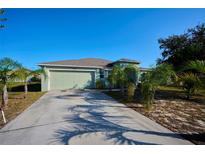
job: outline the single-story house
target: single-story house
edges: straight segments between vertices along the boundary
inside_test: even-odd
[[[129,64],[135,65],[139,68],[139,62],[135,60],[125,59],[121,59],[116,61],[112,61],[103,59],[93,58],[83,58],[85,59],[73,60],[69,60],[50,62],[46,62],[38,64],[41,67],[45,70],[46,74],[47,75],[42,75],[41,86],[43,91],[55,90],[59,89],[59,90],[75,88],[77,89],[90,88],[95,88],[96,84],[95,84],[97,80],[101,80],[106,82],[107,79],[110,71],[111,71],[113,66],[117,64],[118,65],[125,66]],[[141,70],[144,71],[144,69]]]

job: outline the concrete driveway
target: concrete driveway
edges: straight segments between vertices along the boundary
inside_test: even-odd
[[[0,144],[138,144],[142,145],[157,144],[191,144],[189,141],[185,140],[178,135],[161,126],[138,113],[117,102],[103,93],[92,91],[86,91],[70,90],[68,91],[52,91],[47,93],[20,115],[0,130]]]

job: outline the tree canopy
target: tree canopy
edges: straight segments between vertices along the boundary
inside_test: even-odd
[[[205,60],[205,24],[203,23],[204,24],[200,24],[193,28],[188,29],[184,34],[178,35],[174,35],[170,36],[167,38],[162,38],[158,40],[160,47],[162,51],[162,57],[157,60],[158,65],[159,64],[164,63],[172,64],[176,70],[178,69],[187,63],[187,61],[201,60]]]

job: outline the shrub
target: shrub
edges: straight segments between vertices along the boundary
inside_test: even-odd
[[[135,90],[136,86],[132,83],[128,83],[127,92],[127,99],[128,101],[132,101],[135,93]]]
[[[195,74],[191,73],[184,73],[180,75],[179,76],[179,82],[182,82],[182,86],[186,93],[187,99],[189,99],[192,94],[201,86],[201,82],[199,78]]]
[[[96,83],[96,88],[99,89],[104,89],[105,87],[104,82],[101,80],[97,80]]]

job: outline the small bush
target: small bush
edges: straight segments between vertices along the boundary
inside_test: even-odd
[[[96,83],[96,88],[99,89],[104,89],[105,87],[104,82],[100,80],[97,80]]]
[[[135,93],[135,88],[136,88],[134,84],[133,83],[129,83],[128,85],[127,92],[127,99],[128,101],[132,101]]]

